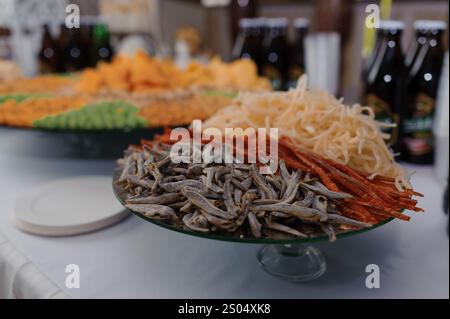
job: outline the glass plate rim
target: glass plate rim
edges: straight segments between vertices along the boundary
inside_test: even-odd
[[[120,172],[118,167],[115,167],[112,182],[113,192],[118,201],[129,211],[140,218],[157,226],[179,233],[196,237],[228,242],[255,244],[273,244],[277,245],[290,244],[304,244],[315,243],[329,240],[328,236],[326,235],[308,238],[298,239],[279,239],[257,238],[251,238],[247,237],[243,238],[214,234],[198,232],[191,230],[182,229],[163,222],[152,219],[125,207],[125,202],[121,197],[119,193],[120,187],[116,185],[117,179]],[[348,231],[344,231],[336,234],[336,238],[340,239],[367,232],[378,228],[394,220],[396,218],[390,217],[370,227]]]

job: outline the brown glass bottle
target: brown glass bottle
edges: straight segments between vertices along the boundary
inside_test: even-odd
[[[368,57],[363,66],[362,77],[363,81],[365,81],[373,66],[377,56],[378,56],[380,50],[381,44],[383,37],[383,29],[379,28],[376,31],[375,45],[371,53]]]
[[[406,82],[406,93],[405,108],[403,113],[402,134],[402,159],[409,162],[420,164],[433,164],[434,154],[433,135],[432,130],[437,92],[444,58],[444,49],[442,43],[442,36],[445,29],[445,23],[440,21],[430,21],[422,27],[426,32],[426,43],[421,47],[413,64],[410,68]]]
[[[93,26],[92,40],[89,60],[91,65],[96,65],[100,61],[111,61],[113,54],[113,50],[110,41],[110,36],[108,28],[106,24],[100,24]]]
[[[242,18],[246,18],[255,17],[258,10],[258,1],[252,0],[231,0],[229,6],[229,12],[231,32],[232,39],[236,38],[239,32],[239,22]]]
[[[256,63],[258,67],[258,71],[261,72],[262,56],[262,50],[263,32],[264,22],[263,18],[244,18],[239,21],[240,30],[235,43],[232,54],[232,60],[243,58],[244,59],[252,59]]]
[[[264,52],[262,66],[262,72],[264,76],[268,77],[274,90],[282,90],[286,86],[289,57],[288,54],[287,31],[288,21],[284,18],[271,18],[266,20],[267,22],[267,29],[264,41]]]
[[[80,27],[80,46],[82,51],[87,52],[88,55],[85,67],[88,67],[95,66],[91,64],[89,53],[91,49],[92,44],[93,32],[93,25],[89,23],[83,23]]]
[[[59,28],[59,34],[57,40],[56,40],[58,48],[60,52],[60,60],[59,67],[61,72],[66,72],[66,53],[65,53],[69,38],[69,29],[64,25],[66,24],[61,24]]]
[[[13,55],[12,53],[11,36],[11,31],[8,27],[2,26],[0,26],[0,59],[12,59]]]
[[[38,57],[39,73],[50,73],[61,72],[61,58],[60,49],[58,44],[52,36],[50,30],[49,25],[45,24],[43,27],[43,34],[41,42],[41,48],[39,52]]]
[[[377,120],[384,123],[397,125],[393,128],[383,128],[383,132],[387,133],[391,135],[390,139],[387,141],[395,151],[399,150],[398,140],[400,124],[400,113],[403,101],[403,84],[405,76],[405,72],[403,64],[403,55],[400,43],[401,36],[403,28],[403,24],[398,21],[384,21],[380,24],[381,30],[381,38],[379,50],[368,73],[367,72],[363,101],[365,105],[369,105],[374,111]]]
[[[74,28],[68,29],[66,28],[67,37],[67,41],[64,50],[64,64],[66,72],[72,72],[80,70],[89,65],[88,60],[88,52],[85,50],[83,50],[81,38],[81,34],[80,29]]]
[[[305,73],[305,39],[307,35],[310,23],[308,19],[302,18],[298,18],[294,20],[295,38],[294,42],[290,51],[290,58],[287,78],[286,89],[288,89],[296,86],[298,81],[299,77]]]

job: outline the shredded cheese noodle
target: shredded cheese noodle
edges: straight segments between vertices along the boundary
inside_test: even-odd
[[[385,143],[386,134],[381,133],[380,128],[385,125],[374,120],[374,113],[370,107],[364,107],[358,104],[350,106],[344,105],[342,99],[338,99],[324,91],[316,91],[307,89],[307,79],[305,75],[299,80],[298,87],[287,92],[265,92],[261,93],[247,92],[241,92],[231,105],[219,111],[204,123],[203,127],[215,127],[223,130],[227,127],[253,128],[270,127],[278,128],[281,136],[287,136],[299,147],[305,148],[327,158],[349,166],[351,168],[368,173],[369,180],[379,175],[395,178],[396,187],[400,190],[411,187],[405,170],[396,163],[393,155]]]

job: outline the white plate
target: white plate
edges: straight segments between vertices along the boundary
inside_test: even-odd
[[[79,234],[96,230],[106,227],[124,218],[129,214],[121,205],[115,197],[112,190],[112,177],[100,176],[85,176],[65,179],[43,185],[18,199],[15,206],[15,224],[21,230],[35,234],[50,236],[62,236]]]

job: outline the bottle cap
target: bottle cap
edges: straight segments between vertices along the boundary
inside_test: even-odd
[[[267,26],[267,18],[265,17],[258,17],[253,19],[255,19],[255,24],[257,24],[257,27],[263,27]]]
[[[310,25],[310,20],[306,18],[296,18],[293,23],[295,29],[296,28],[308,28]]]
[[[239,26],[242,28],[255,28],[264,25],[264,18],[241,18],[239,21]]]
[[[266,20],[266,24],[268,27],[275,28],[279,27],[284,28],[288,26],[288,19],[286,18],[267,18]]]
[[[418,20],[414,22],[414,29],[419,30],[445,30],[447,26],[445,22],[444,21],[436,20]]]
[[[396,20],[381,20],[380,23],[380,28],[386,30],[403,30],[405,26],[403,22]]]

